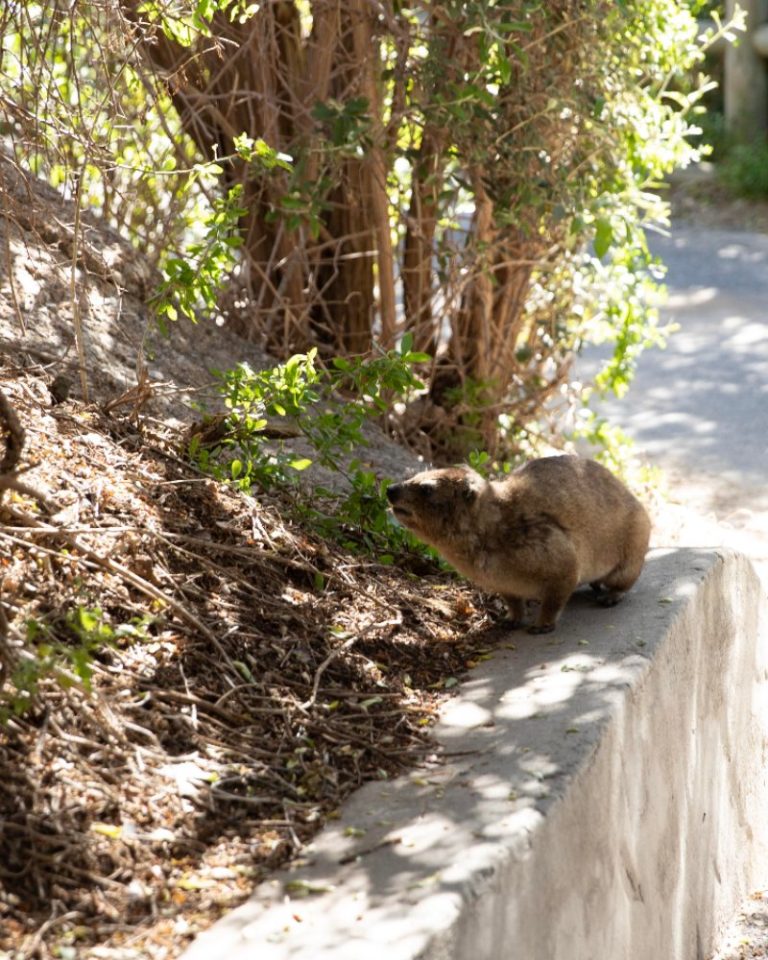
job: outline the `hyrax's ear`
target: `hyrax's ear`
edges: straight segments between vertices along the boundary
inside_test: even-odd
[[[484,488],[487,482],[481,475],[471,468],[465,467],[464,473],[462,494],[465,501],[469,503],[474,502],[479,494]]]

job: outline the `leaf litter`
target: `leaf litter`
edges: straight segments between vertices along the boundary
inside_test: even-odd
[[[83,637],[97,637],[90,681],[77,672],[75,657],[39,682],[28,710],[0,727],[0,949],[12,957],[164,958],[177,956],[196,934],[246,898],[271,870],[301,855],[315,833],[354,789],[370,779],[393,777],[434,750],[429,726],[464,669],[483,654],[487,622],[470,589],[416,558],[402,566],[385,566],[319,538],[290,518],[289,502],[276,493],[243,494],[202,475],[184,459],[181,431],[160,421],[132,421],[71,400],[52,406],[41,377],[8,362],[0,368],[0,387],[27,430],[22,469],[0,503],[0,646],[5,696],[13,692],[12,672],[32,652],[76,650]]]

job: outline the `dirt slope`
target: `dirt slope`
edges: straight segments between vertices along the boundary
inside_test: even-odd
[[[211,366],[266,361],[257,348],[215,329],[178,327],[165,342],[150,328],[143,303],[153,282],[137,253],[92,221],[74,245],[72,207],[0,158],[0,386],[27,431],[20,471],[0,483],[0,679],[9,714],[0,735],[0,957],[166,958],[176,956],[195,933],[244,898],[269,869],[304,851],[306,844],[347,793],[369,778],[389,776],[430,750],[429,725],[436,706],[494,637],[487,616],[476,609],[472,592],[417,558],[397,568],[376,565],[360,554],[323,541],[291,519],[291,503],[277,496],[246,497],[201,475],[186,461],[183,428],[192,415],[187,403],[208,391]],[[82,397],[74,338],[73,289],[83,323],[89,404]],[[380,438],[376,458],[384,471],[402,472],[411,460]],[[55,377],[74,380],[69,398],[62,401]],[[148,378],[136,383],[143,362]]]

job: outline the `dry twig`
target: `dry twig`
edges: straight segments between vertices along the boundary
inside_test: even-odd
[[[0,462],[0,477],[10,473],[15,470],[20,460],[24,443],[25,433],[14,409],[4,394],[0,391],[0,429],[5,441],[5,451]]]

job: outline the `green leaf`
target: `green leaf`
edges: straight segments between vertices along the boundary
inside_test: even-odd
[[[255,679],[249,667],[243,662],[239,660],[232,661],[234,665],[243,677],[248,683],[254,683]]]
[[[92,610],[82,607],[78,607],[75,613],[75,622],[82,630],[90,632],[94,630],[99,624],[101,617],[101,610]]]
[[[359,705],[363,710],[367,711],[370,706],[376,705],[382,702],[382,697],[372,697],[365,700],[361,701]]]
[[[500,33],[521,32],[529,32],[533,29],[532,24],[524,21],[508,21],[498,25],[498,29]]]
[[[610,248],[613,242],[613,229],[610,221],[604,218],[601,218],[596,221],[596,227],[594,241],[594,248],[596,255],[600,258],[604,257]]]

